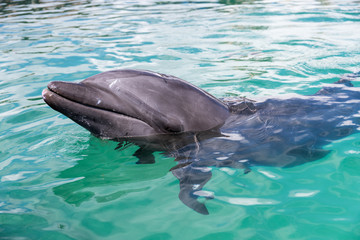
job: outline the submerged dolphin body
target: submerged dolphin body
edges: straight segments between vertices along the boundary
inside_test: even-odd
[[[202,90],[176,77],[146,71],[132,70],[116,70],[98,74],[86,79],[79,83],[51,82],[43,92],[43,99],[48,105],[72,119],[98,137],[112,139],[125,143],[129,142],[140,146],[134,155],[139,158],[139,163],[154,163],[153,151],[160,151],[175,158],[178,164],[170,170],[180,180],[180,190],[179,197],[182,202],[199,213],[209,214],[205,204],[196,200],[201,193],[201,189],[211,177],[211,167],[224,167],[241,168],[248,172],[252,165],[264,165],[282,167],[290,167],[323,158],[329,152],[321,147],[335,140],[350,135],[358,130],[360,121],[360,89],[353,87],[350,80],[360,74],[355,74],[323,88],[314,95],[306,96],[297,95],[284,99],[269,99],[259,102],[254,102],[243,98],[231,101],[221,101]]]

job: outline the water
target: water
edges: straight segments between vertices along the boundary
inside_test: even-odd
[[[205,202],[211,215],[203,216],[186,207],[178,198],[178,181],[168,170],[175,165],[174,159],[157,154],[155,165],[136,165],[135,146],[116,152],[116,142],[99,140],[71,121],[46,106],[41,98],[41,92],[48,82],[54,80],[76,81],[103,71],[119,68],[146,69],[174,75],[189,81],[218,97],[231,96],[244,96],[255,99],[265,96],[274,96],[289,93],[312,94],[320,88],[322,83],[331,83],[348,73],[359,71],[360,61],[360,1],[303,0],[289,1],[157,1],[153,0],[139,1],[0,1],[0,239],[360,239],[360,193],[360,134],[355,134],[326,146],[332,152],[321,160],[292,168],[257,167],[245,176],[241,170],[225,168],[213,169],[213,176],[204,189],[213,193],[216,198]]]

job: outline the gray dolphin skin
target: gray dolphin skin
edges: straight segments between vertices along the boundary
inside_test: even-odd
[[[221,100],[193,85],[176,77],[142,70],[116,70],[97,74],[78,83],[56,81],[50,82],[42,94],[45,102],[53,109],[65,115],[98,137],[119,141],[119,148],[129,143],[139,146],[134,155],[139,159],[138,164],[155,162],[153,152],[159,151],[165,155],[174,157],[177,165],[170,170],[179,179],[180,185],[179,198],[185,205],[202,214],[210,214],[203,202],[198,201],[198,197],[203,196],[202,187],[211,179],[211,167],[227,167],[244,169],[245,174],[249,172],[252,166],[257,165],[281,167],[291,167],[323,158],[330,152],[321,148],[334,140],[342,138],[358,131],[360,120],[360,89],[352,86],[351,81],[358,77],[359,73],[347,76],[332,84],[327,85],[313,95],[294,95],[284,98],[272,98],[260,101],[254,101],[243,98],[227,100]],[[212,196],[204,196],[210,200]]]

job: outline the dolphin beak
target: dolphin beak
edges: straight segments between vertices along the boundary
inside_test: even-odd
[[[116,104],[121,105],[113,94],[107,92],[99,88],[96,88],[79,83],[72,83],[55,81],[48,84],[48,88],[43,90],[42,93],[43,100],[52,108],[68,117],[91,132],[96,136],[103,138],[114,139],[152,135],[156,135],[157,133],[154,129],[145,122],[139,119],[130,116],[115,109],[111,104],[118,103]]]
[[[48,91],[49,91],[62,97],[67,99],[81,104],[90,106],[95,107],[99,104],[101,100],[100,97],[105,95],[101,89],[92,87],[90,86],[79,83],[74,83],[58,81],[53,81],[48,84]],[[45,90],[45,95],[43,94],[44,100],[46,100],[46,95],[48,94]]]

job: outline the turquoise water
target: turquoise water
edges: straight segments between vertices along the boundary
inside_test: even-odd
[[[173,75],[187,80],[218,97],[231,96],[245,96],[253,99],[290,93],[311,94],[320,89],[321,84],[334,82],[345,74],[360,71],[360,1],[301,0],[291,1],[154,1],[81,1],[0,1],[0,239],[324,239],[360,239],[360,134],[354,134],[324,147],[332,152],[321,160],[292,168],[254,167],[249,174],[244,175],[241,169],[213,168],[213,176],[203,189],[214,194],[215,198],[205,202],[211,215],[203,216],[188,208],[178,199],[179,183],[168,169],[176,165],[174,159],[156,154],[156,164],[138,165],[133,155],[137,147],[130,147],[122,151],[115,150],[116,142],[99,140],[68,119],[49,108],[41,99],[41,92],[51,80],[77,81],[103,71],[120,68],[146,69]]]

